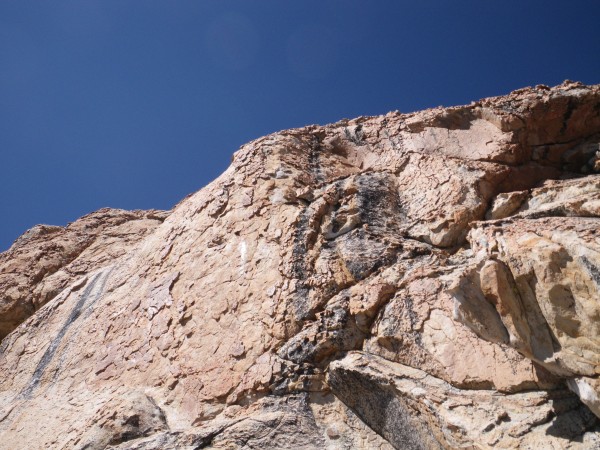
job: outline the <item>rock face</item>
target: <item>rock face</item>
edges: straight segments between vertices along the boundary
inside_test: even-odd
[[[600,174],[600,87],[567,82],[554,88],[540,86],[458,107],[373,117],[279,132],[242,146],[225,174],[168,212],[100,210],[64,228],[39,226],[23,235],[0,260],[0,448],[156,449],[173,448],[421,449],[480,448],[600,448]]]
[[[142,239],[153,231],[169,214],[162,211],[125,211],[105,208],[85,216],[66,227],[38,225],[21,236],[7,252],[0,254],[0,340],[36,311],[72,283],[86,274],[105,266],[133,249]]]

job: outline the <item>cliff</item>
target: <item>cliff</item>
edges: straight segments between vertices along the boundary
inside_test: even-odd
[[[167,212],[100,210],[64,227],[37,226],[23,235],[0,259],[0,448],[156,449],[175,448],[415,449],[458,448],[600,448],[600,236],[600,87],[567,82],[553,88],[539,86],[457,107],[355,119],[275,133],[242,146],[226,173]]]

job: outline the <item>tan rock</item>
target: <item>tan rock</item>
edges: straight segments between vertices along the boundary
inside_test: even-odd
[[[567,380],[567,384],[570,389],[577,394],[583,403],[588,406],[593,413],[600,417],[600,381],[596,378],[579,377]]]
[[[0,258],[0,320],[7,324],[0,352],[0,448],[224,448],[421,448],[425,447],[588,448],[598,442],[598,419],[572,394],[560,389],[564,380],[586,378],[583,399],[595,410],[593,382],[597,373],[597,230],[595,178],[578,178],[536,186],[545,180],[579,176],[592,157],[600,128],[600,87],[568,82],[555,88],[536,87],[461,107],[367,118],[280,132],[246,144],[235,154],[231,167],[209,186],[183,200],[169,213],[102,210],[65,228],[42,227],[28,233]],[[483,221],[492,205],[502,220]],[[494,200],[504,193],[510,207]],[[557,208],[567,212],[555,218]]]
[[[111,262],[134,248],[144,237],[152,232],[169,214],[163,211],[126,211],[105,208],[83,217],[65,228],[42,225],[36,226],[20,237],[7,252],[0,254],[0,340],[76,279]]]
[[[457,389],[423,371],[360,352],[354,352],[331,364],[328,377],[333,393],[354,409],[359,417],[397,448],[418,449],[473,448],[473,442],[479,449],[504,448],[547,448],[582,449],[595,448],[600,445],[600,436],[594,429],[596,419],[590,411],[583,407],[576,397],[563,390],[529,392],[499,396],[488,390],[465,390]]]
[[[599,373],[597,317],[599,312],[597,302],[599,285],[597,279],[596,268],[600,263],[600,250],[595,234],[600,224],[600,219],[575,217],[551,217],[540,219],[518,219],[506,224],[482,224],[471,232],[476,251],[481,245],[481,250],[500,262],[485,262],[501,269],[504,287],[496,286],[496,303],[497,317],[514,336],[513,345],[557,373],[589,376]],[[489,299],[480,303],[490,305],[494,302]],[[480,278],[487,275],[482,271]]]

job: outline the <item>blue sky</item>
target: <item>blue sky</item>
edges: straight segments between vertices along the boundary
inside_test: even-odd
[[[497,1],[305,0],[294,2],[275,0],[215,0],[179,1],[89,0],[57,1],[1,0],[0,5],[0,252],[24,231],[37,223],[62,225],[103,206],[131,209],[168,209],[187,194],[203,187],[226,168],[234,151],[243,143],[271,132],[314,123],[328,123],[352,117],[460,104],[535,84],[555,85],[567,79],[600,84],[600,1]]]

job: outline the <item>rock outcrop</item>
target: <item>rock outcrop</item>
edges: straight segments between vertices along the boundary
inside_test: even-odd
[[[0,254],[0,291],[3,295],[0,299],[0,340],[69,285],[84,275],[109,264],[133,249],[142,239],[153,231],[169,214],[162,211],[126,211],[105,208],[83,217],[66,227],[39,225],[29,230],[19,238],[7,252]]]
[[[207,187],[183,200],[171,212],[100,210],[64,228],[39,226],[23,235],[0,260],[0,448],[158,449],[169,448],[299,448],[377,449],[482,448],[600,448],[600,235],[600,87],[568,82],[553,88],[539,86],[459,107],[355,119],[275,133],[241,147],[228,170]]]

